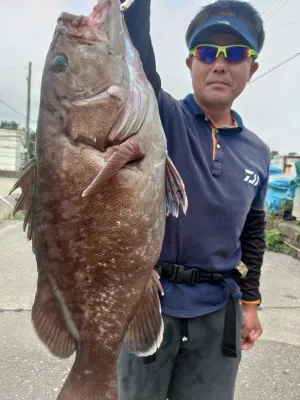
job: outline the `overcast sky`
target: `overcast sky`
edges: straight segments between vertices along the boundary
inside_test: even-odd
[[[32,93],[31,126],[34,130],[38,114],[41,76],[46,54],[53,35],[58,15],[63,11],[78,14],[88,14],[97,0],[53,0],[49,1],[31,0],[21,1],[1,0],[0,49],[0,99],[24,115],[26,108],[26,67],[29,61],[33,62],[32,77]],[[247,87],[232,107],[241,114],[247,127],[253,130],[270,146],[271,150],[277,150],[282,154],[292,151],[300,152],[300,128],[298,123],[300,104],[300,56]],[[186,49],[184,40],[185,32],[190,21],[200,7],[212,1],[200,0],[152,0],[152,38],[155,49],[158,69],[162,79],[164,89],[177,98],[181,98],[191,91],[190,77],[185,65]],[[256,75],[258,76],[300,51],[299,37],[300,27],[300,0],[253,0],[264,18],[267,36],[265,46],[259,59],[260,67]],[[11,110],[0,102],[0,120],[15,120],[24,125],[25,118]]]

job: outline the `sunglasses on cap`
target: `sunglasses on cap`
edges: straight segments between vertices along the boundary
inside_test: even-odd
[[[257,58],[257,52],[249,47],[244,45],[236,45],[220,46],[209,44],[203,44],[197,46],[188,53],[190,57],[194,56],[200,61],[207,63],[212,63],[222,52],[227,62],[232,63],[237,63],[242,61],[250,57]]]

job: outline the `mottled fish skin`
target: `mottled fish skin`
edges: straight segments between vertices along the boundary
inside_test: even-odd
[[[53,354],[61,358],[68,357],[76,350],[75,363],[58,397],[59,400],[117,400],[116,375],[118,354],[128,329],[128,347],[139,354],[154,352],[161,343],[163,328],[158,297],[159,283],[152,270],[160,254],[164,234],[165,218],[166,141],[159,117],[155,94],[145,76],[137,53],[132,45],[121,14],[119,0],[101,0],[89,17],[80,17],[64,14],[60,17],[46,60],[42,81],[40,110],[37,137],[36,158],[26,168],[16,187],[22,187],[22,195],[16,209],[25,208],[27,212],[28,233],[37,259],[38,283],[32,318],[37,334]],[[118,149],[130,142],[141,150],[135,159],[118,171],[102,186],[97,187],[84,198],[83,194]],[[141,343],[135,343],[135,333],[142,326],[140,333]]]

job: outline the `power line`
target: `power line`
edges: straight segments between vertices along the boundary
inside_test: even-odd
[[[255,79],[249,82],[247,86],[253,83],[258,80],[267,75],[273,71],[277,69],[283,65],[287,63],[295,58],[300,55],[300,51],[291,57],[285,60],[279,64],[263,74],[259,76]]]
[[[16,113],[25,118],[27,117],[19,111],[12,107],[8,104],[2,100],[0,98],[0,102],[2,103],[7,107]],[[37,123],[37,121],[31,120],[30,120],[31,122],[36,123]]]
[[[25,118],[26,118],[25,115],[20,112],[14,108],[9,105],[5,102],[0,99],[1,104],[2,103],[7,107],[21,116]]]
[[[274,0],[270,6],[265,8],[263,12],[263,16],[264,18],[268,18],[276,9],[282,5],[286,0]]]
[[[285,2],[283,2],[279,8],[272,13],[266,21],[266,23],[270,21],[282,8],[288,4],[290,0],[285,0]]]
[[[276,2],[277,0],[276,0],[272,2],[272,0],[267,1],[267,4],[265,4],[263,10],[262,8],[261,14],[263,15],[267,12],[268,12],[269,9],[273,7],[273,6]],[[258,5],[259,2],[261,2],[261,1],[257,1],[256,5]],[[282,0],[279,0],[280,1]]]
[[[14,65],[8,66],[10,65],[3,65],[5,66],[0,66],[0,69],[7,69],[18,68],[22,68],[26,69],[29,68],[25,65],[20,66],[22,65]]]
[[[292,25],[299,24],[300,20],[296,20],[298,21],[290,22],[289,22],[283,25],[283,26],[287,26]]]

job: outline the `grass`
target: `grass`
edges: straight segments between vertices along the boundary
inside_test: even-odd
[[[14,217],[13,217],[10,219],[16,220],[20,220],[20,221],[24,220],[25,214],[23,211],[20,211],[16,213]]]
[[[289,248],[283,243],[284,238],[283,233],[278,230],[274,229],[272,230],[266,231],[265,240],[266,238],[266,246],[267,250],[275,252],[289,253]]]

